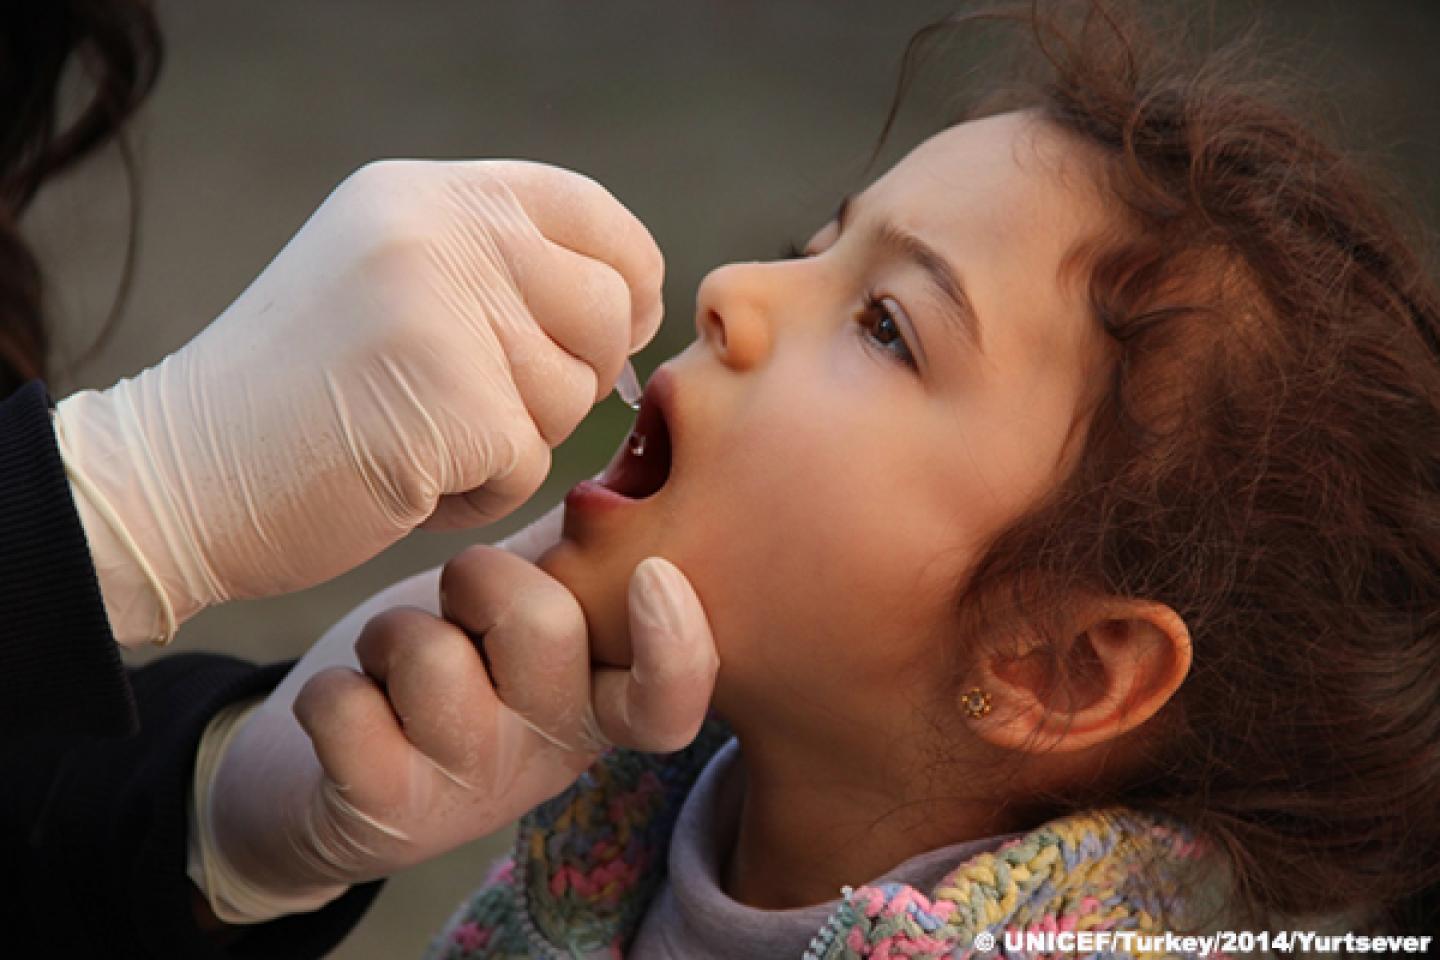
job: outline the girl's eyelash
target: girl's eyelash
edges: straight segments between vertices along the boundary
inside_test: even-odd
[[[792,240],[786,242],[781,250],[780,259],[800,259],[807,256],[802,247]]]

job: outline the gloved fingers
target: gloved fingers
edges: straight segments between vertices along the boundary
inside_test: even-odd
[[[570,591],[532,563],[499,548],[475,546],[456,556],[446,565],[441,582],[441,606],[445,616],[479,639],[497,696],[509,709],[523,718],[538,734],[561,749],[585,752],[597,748],[586,727],[590,691],[588,633],[583,611]]]
[[[465,491],[442,495],[433,512],[420,526],[428,530],[468,529],[485,525],[507,515],[531,498],[544,482],[551,466],[551,448],[538,433],[526,414],[520,413],[510,421],[516,425],[510,430],[495,429],[478,439],[504,448],[468,458],[466,462],[491,465],[494,472],[479,486]]]
[[[387,587],[354,608],[332,626],[316,641],[268,698],[267,705],[281,709],[288,717],[300,690],[310,677],[329,667],[344,666],[359,670],[359,665],[355,655],[354,644],[366,624],[376,615],[397,606],[408,606],[438,614],[438,589],[441,567],[436,566]]]
[[[654,556],[638,564],[629,584],[628,601],[633,663],[629,669],[597,668],[592,691],[596,721],[602,734],[616,745],[654,752],[670,752],[686,746],[696,737],[709,707],[719,663],[709,623],[699,599],[686,577],[671,562]]]
[[[479,652],[467,634],[454,624],[418,609],[401,607],[387,611],[369,620],[356,642],[355,651],[363,670],[382,690],[406,740],[439,768],[440,772],[467,789],[475,786],[466,781],[465,769],[486,747],[494,728],[497,699]]]
[[[497,323],[519,390],[541,431],[553,447],[569,434],[594,404],[613,388],[627,355],[630,338],[631,294],[623,278],[612,265],[542,239],[536,243],[518,243],[507,249],[515,283],[534,323]],[[566,382],[557,385],[549,368],[556,368],[562,358],[578,367],[578,371],[566,370]],[[542,357],[547,350],[557,353],[557,357]]]
[[[521,161],[489,161],[474,165],[476,170],[491,176],[500,176],[515,195],[540,232],[551,241],[578,254],[609,265],[619,272],[629,290],[631,326],[628,355],[648,343],[658,329],[663,311],[661,293],[664,271],[664,258],[647,228],[599,183],[584,175],[543,164]]]
[[[334,666],[314,675],[302,688],[292,708],[299,723],[311,741],[316,757],[328,778],[342,790],[352,806],[362,810],[402,810],[409,807],[415,788],[406,774],[413,769],[415,748],[405,736],[384,692],[372,679],[348,668]]]

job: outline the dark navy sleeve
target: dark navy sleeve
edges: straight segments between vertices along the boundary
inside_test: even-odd
[[[197,894],[186,873],[189,794],[196,748],[209,719],[225,705],[270,691],[289,665],[258,667],[227,657],[197,654],[172,655],[127,675],[111,634],[87,542],[60,459],[45,387],[34,381],[0,402],[0,957],[66,957],[306,960],[325,956],[350,931],[378,892],[379,884],[359,886],[319,912],[228,930],[219,936],[202,930],[194,912]]]
[[[22,957],[187,958],[264,958],[268,960],[312,960],[327,955],[358,921],[380,889],[377,883],[358,887],[320,911],[249,927],[234,927],[219,937],[202,931],[194,918],[195,888],[186,875],[188,804],[196,748],[208,721],[222,706],[269,692],[287,672],[288,664],[259,667],[232,658],[207,654],[177,654],[157,660],[130,675],[141,719],[139,733],[123,738],[46,735],[0,742],[0,955]]]
[[[136,709],[107,619],[87,543],[59,455],[45,387],[36,380],[0,402],[0,741],[30,732],[123,735],[135,730]]]

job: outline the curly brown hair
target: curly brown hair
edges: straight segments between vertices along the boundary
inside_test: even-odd
[[[1127,229],[1073,254],[1088,273],[1089,309],[1114,343],[1116,362],[1074,470],[1043,503],[997,536],[960,588],[961,609],[982,636],[1023,621],[1038,635],[1061,640],[1068,597],[1097,593],[1163,601],[1185,618],[1194,644],[1193,670],[1162,713],[1164,735],[1141,775],[1066,798],[1073,808],[1119,802],[1184,820],[1226,852],[1251,919],[1349,910],[1409,926],[1433,922],[1420,892],[1440,869],[1440,294],[1413,238],[1357,165],[1322,139],[1288,102],[1293,83],[1252,78],[1262,59],[1254,33],[1207,52],[1189,29],[1115,3],[1096,1],[984,9],[952,16],[912,38],[882,144],[925,50],[957,29],[997,23],[1022,27],[996,60],[1013,82],[967,109],[964,119],[1028,108],[1099,153],[1100,180]]]

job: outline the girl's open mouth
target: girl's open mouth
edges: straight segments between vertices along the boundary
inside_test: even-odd
[[[630,499],[640,500],[652,496],[662,488],[669,476],[671,463],[671,442],[665,415],[657,396],[660,391],[647,390],[643,397],[633,430],[620,454],[609,465],[598,481],[601,486]]]

